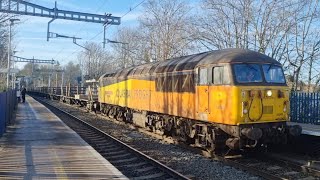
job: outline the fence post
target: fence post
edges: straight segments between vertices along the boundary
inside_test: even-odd
[[[318,121],[316,122],[320,123],[320,119],[319,112],[320,111],[319,106],[319,102],[320,100],[319,95],[320,93],[317,93],[316,96],[317,100],[316,101],[316,114]]]

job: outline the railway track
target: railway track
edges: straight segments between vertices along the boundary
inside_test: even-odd
[[[189,178],[157,161],[135,149],[122,142],[80,119],[74,116],[73,115],[47,103],[38,98],[35,99],[40,102],[61,118],[63,122],[76,132],[90,145],[106,159],[110,162],[117,168],[126,176],[131,179],[141,180],[146,179],[185,179],[189,179]]]
[[[242,155],[228,156],[221,156],[212,154],[204,150],[199,149],[195,149],[189,146],[181,145],[186,148],[204,156],[223,162],[230,166],[235,167],[248,172],[254,175],[262,177],[263,179],[276,180],[296,179],[305,180],[313,180],[320,179],[320,168],[311,167],[308,163],[304,164],[299,161],[294,161],[284,155],[280,155],[272,153],[254,153]],[[294,159],[294,156],[290,157]]]
[[[252,156],[252,155],[235,158],[227,158],[219,156],[213,156],[209,153],[205,151],[197,149],[187,146],[183,146],[183,148],[187,148],[192,151],[205,156],[213,158],[226,164],[230,166],[235,167],[261,177],[265,179],[302,179],[306,180],[319,179],[320,175],[319,170],[309,167],[305,165],[298,164],[289,160],[285,160],[278,156],[271,156],[267,154],[260,155],[256,155]],[[154,137],[159,138],[159,137],[166,141],[171,141],[172,143],[179,144],[178,142],[174,142],[172,139],[166,140],[165,137],[150,133],[150,132],[140,129],[140,131],[145,132],[149,135],[151,135]],[[100,146],[95,147],[99,153],[99,147],[106,143],[101,141],[97,144]],[[113,120],[112,121],[118,122],[120,121]]]
[[[320,137],[316,136],[301,135],[301,136],[296,138],[294,142],[291,142],[290,146],[287,146],[287,148],[294,150],[294,152],[301,154],[303,154],[312,158],[320,158]]]
[[[249,156],[251,157],[245,156],[244,158],[228,159],[223,159],[226,163],[233,166],[237,166],[242,169],[246,170],[251,173],[257,175],[266,179],[273,179],[271,180],[277,179],[281,180],[288,179],[294,179],[309,180],[320,179],[319,172],[318,170],[313,169],[302,166],[292,162],[280,159],[272,158],[274,157],[267,155],[261,155],[257,156]]]

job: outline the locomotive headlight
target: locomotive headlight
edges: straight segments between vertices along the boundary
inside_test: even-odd
[[[242,103],[242,112],[243,114],[247,114],[248,112],[248,108],[247,110],[248,104],[249,103],[245,101],[243,102]]]
[[[241,92],[242,98],[245,98],[246,96],[246,92],[244,91]]]
[[[268,97],[271,97],[272,95],[272,91],[270,90],[268,90],[266,94],[267,94]]]

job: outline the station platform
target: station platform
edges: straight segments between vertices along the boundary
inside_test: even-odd
[[[16,123],[13,127],[8,127],[7,132],[0,140],[0,179],[89,179],[129,179],[124,175],[83,140],[71,129],[67,126],[56,116],[49,110],[31,97],[27,96],[26,103],[19,103],[16,118]]]
[[[320,136],[320,125],[309,124],[301,123],[292,122],[288,122],[289,125],[300,125],[302,128],[302,134],[314,136]]]

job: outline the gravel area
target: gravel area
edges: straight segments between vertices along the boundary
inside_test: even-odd
[[[163,163],[185,175],[189,176],[193,179],[203,180],[208,179],[212,180],[214,179],[239,180],[243,179],[246,180],[250,179],[251,180],[261,179],[261,178],[247,173],[229,166],[225,165],[221,162],[207,158],[176,145],[170,144],[149,136],[134,129],[129,125],[112,121],[90,113],[85,113],[84,111],[56,101],[50,101],[50,104],[57,106],[74,115],[86,121],[127,144],[128,144],[151,157]]]

